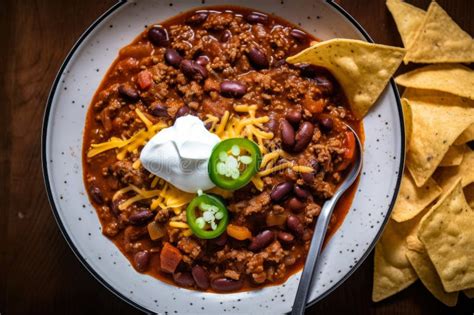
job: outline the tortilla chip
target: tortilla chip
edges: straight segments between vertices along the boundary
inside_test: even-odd
[[[401,222],[406,221],[411,219],[417,215],[437,198],[441,194],[442,190],[433,179],[429,179],[423,187],[417,187],[411,176],[405,171],[402,178],[400,189],[391,217],[394,221]]]
[[[454,143],[456,145],[460,145],[474,140],[474,124],[472,124],[458,137]]]
[[[429,65],[398,76],[395,80],[397,84],[407,87],[421,89],[425,89],[441,91],[469,98],[474,100],[474,71],[462,65],[456,64],[440,64],[436,65]]]
[[[464,193],[466,200],[471,208],[474,209],[474,184],[470,184],[463,188]]]
[[[416,236],[409,236],[407,239],[407,245],[408,249],[407,254],[407,258],[425,287],[439,300],[447,306],[454,306],[457,304],[458,292],[448,293],[444,290],[440,279],[435,268],[428,255],[423,245]]]
[[[474,242],[474,210],[469,207],[463,194],[460,178],[452,188],[428,213],[421,221],[418,236],[424,245],[431,260],[437,271],[446,292],[453,292],[474,287],[474,250],[472,250]]]
[[[462,186],[464,187],[474,182],[474,151],[467,147],[466,148],[463,160],[459,166],[449,167],[444,167],[437,170],[433,176],[437,183],[442,187],[443,191],[447,192],[458,179],[461,179]]]
[[[474,288],[466,290],[463,291],[466,296],[471,299],[473,299],[474,297]]]
[[[369,43],[362,41],[347,39],[334,39],[318,43],[302,51],[296,55],[287,58],[287,62],[292,64],[301,63],[307,63],[324,67],[330,71],[342,86],[355,117],[360,120],[374,104],[392,76],[399,66],[405,54],[405,49],[401,48]]]
[[[373,302],[378,302],[403,290],[417,280],[417,276],[414,270],[411,266],[406,256],[407,249],[406,238],[413,231],[414,227],[411,221],[401,224],[389,219],[386,225],[382,236],[376,246],[374,260],[374,274],[372,298]]]
[[[474,42],[471,36],[460,28],[442,8],[437,3],[433,1],[429,7],[423,24],[419,27],[415,36],[404,59],[405,63],[409,62],[422,63],[433,63],[474,62]]]
[[[419,101],[423,101],[431,103],[437,103],[445,105],[451,105],[463,107],[474,108],[474,100],[453,94],[440,91],[432,90],[425,90],[421,89],[407,88],[404,92],[402,97],[410,100]]]
[[[401,102],[404,121],[405,129],[405,137],[406,151],[410,150],[409,149],[409,145],[412,135],[413,126],[412,110],[409,103],[404,99],[402,99]]]
[[[406,163],[407,167],[412,175],[418,187],[423,186],[433,173],[440,163],[446,153],[455,140],[466,128],[474,122],[474,108],[467,107],[461,102],[462,98],[448,94],[437,92],[436,94],[427,95],[426,97],[411,98],[407,99],[412,109],[413,119],[413,136],[410,140]],[[404,95],[408,97],[414,93],[406,91]]]
[[[424,20],[426,13],[425,11],[407,3],[399,0],[387,0],[386,5],[393,17],[402,40],[404,47],[408,48],[412,42],[417,30],[422,24]]]
[[[464,153],[468,148],[464,145],[456,146],[458,145],[452,145],[448,150],[442,160],[439,166],[444,167],[456,166],[460,165],[463,159],[464,155]]]

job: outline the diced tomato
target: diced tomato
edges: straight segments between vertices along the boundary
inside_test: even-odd
[[[346,147],[346,149],[343,156],[344,158],[343,162],[337,167],[337,171],[341,171],[345,169],[349,166],[352,161],[354,157],[355,149],[356,146],[354,134],[350,131],[346,131],[344,143]]]
[[[182,255],[178,249],[169,243],[165,242],[160,254],[160,262],[161,270],[165,272],[172,273],[174,273],[177,267],[181,261],[182,259]]]
[[[350,131],[347,131],[345,135],[346,135],[345,142],[346,146],[346,150],[344,156],[345,159],[351,160],[353,159],[356,145],[355,140],[354,134]]]
[[[137,78],[137,83],[141,90],[146,90],[152,86],[153,80],[151,72],[147,70],[142,70],[144,71],[139,72]]]

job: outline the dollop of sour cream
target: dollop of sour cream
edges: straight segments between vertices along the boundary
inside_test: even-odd
[[[203,122],[197,117],[188,114],[187,116],[179,117],[172,126],[161,130],[145,145],[140,154],[140,160],[143,167],[153,174],[165,180],[179,189],[191,193],[195,193],[199,190],[206,190],[215,187],[208,175],[208,162],[213,148],[220,140],[218,136],[209,132],[205,127]]]

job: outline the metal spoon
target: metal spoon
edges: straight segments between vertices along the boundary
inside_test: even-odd
[[[362,145],[356,133],[351,127],[347,126],[354,134],[357,145],[357,151],[352,168],[331,199],[327,200],[323,206],[317,221],[312,238],[311,245],[306,260],[296,295],[291,313],[293,315],[300,315],[304,314],[308,293],[312,283],[313,275],[321,250],[325,237],[330,219],[333,211],[338,201],[342,195],[354,182],[360,173],[362,166]]]

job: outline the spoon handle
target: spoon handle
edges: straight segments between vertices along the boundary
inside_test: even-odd
[[[334,208],[339,198],[339,194],[336,194],[329,200],[325,202],[316,223],[310,246],[302,274],[301,275],[300,282],[297,291],[291,314],[294,315],[300,315],[304,314],[308,293],[311,286],[314,271],[325,237],[330,219]]]

